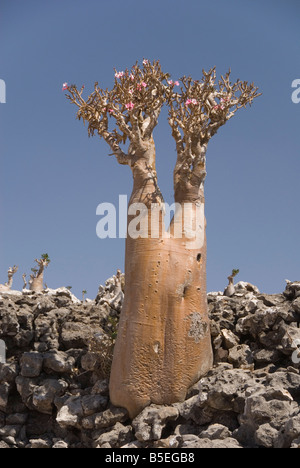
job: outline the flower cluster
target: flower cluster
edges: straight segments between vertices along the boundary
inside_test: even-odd
[[[130,102],[125,105],[126,109],[128,110],[132,110],[134,107],[134,103],[130,101]]]
[[[173,80],[169,80],[168,83],[170,86],[179,86],[179,84],[180,86],[179,81],[177,81],[173,82]]]
[[[198,103],[199,102],[195,99],[187,99],[185,103],[186,106],[190,106],[191,104],[193,105],[197,105]]]
[[[62,90],[64,91],[68,89],[68,84],[66,81],[64,84],[63,82]]]
[[[215,110],[224,110],[225,107],[222,105],[217,105],[212,108]]]
[[[118,72],[116,72],[115,75],[116,78],[120,78],[124,76],[126,74],[122,71]]]
[[[143,82],[141,82],[138,86],[137,84],[137,88],[140,92],[142,89],[142,88],[146,88],[147,87],[147,83]]]

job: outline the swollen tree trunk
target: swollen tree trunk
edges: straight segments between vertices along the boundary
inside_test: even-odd
[[[162,217],[159,224],[160,234],[157,239],[151,235],[151,206],[163,202],[157,183],[155,168],[155,151],[153,141],[150,147],[143,155],[136,155],[131,164],[134,181],[134,185],[129,207],[134,203],[144,203],[147,207],[147,212],[143,215],[148,218],[148,235],[143,238],[132,238],[129,234],[126,242],[125,275],[126,279],[124,302],[121,315],[110,380],[110,398],[114,405],[127,408],[131,417],[135,417],[144,407],[152,403],[159,404],[169,404],[184,400],[188,388],[212,367],[212,354],[207,306],[206,287],[206,246],[203,187],[198,185],[197,191],[190,183],[180,187],[175,181],[175,202],[179,203],[185,211],[185,218],[195,226],[196,212],[200,213],[200,224],[197,234],[197,240],[187,237],[183,223],[182,238],[174,235],[176,223],[181,221],[175,218],[170,228],[171,234],[169,238],[165,234]],[[129,233],[132,217],[128,216]]]
[[[44,289],[43,283],[44,277],[44,272],[43,272],[36,277],[32,278],[32,280],[30,283],[30,290],[36,292],[42,292]]]
[[[36,274],[36,276],[32,275],[31,274],[30,286],[30,290],[36,292],[42,292],[44,289],[44,272],[45,268],[49,265],[50,260],[47,254],[47,258],[43,258],[43,256],[40,260],[36,259],[35,261],[38,265],[39,269]]]
[[[216,68],[203,73],[202,81],[183,76],[179,82],[170,80],[170,75],[163,72],[158,62],[144,59],[142,68],[136,63],[131,70],[115,71],[115,83],[111,91],[101,89],[96,82],[94,90],[85,101],[83,97],[84,85],[79,91],[75,85],[68,86],[68,99],[78,107],[77,118],[88,122],[89,135],[97,134],[106,141],[120,164],[129,165],[133,173],[134,186],[128,213],[128,235],[126,245],[125,272],[126,276],[125,295],[113,360],[110,384],[110,398],[115,405],[127,408],[132,418],[150,403],[168,404],[185,399],[187,388],[198,380],[212,365],[212,357],[206,295],[206,249],[204,203],[205,155],[207,144],[221,126],[234,116],[238,109],[243,108],[259,95],[255,86],[238,80],[233,84],[230,80],[230,71],[216,82]],[[175,201],[179,207],[170,228],[170,235],[166,237],[162,219],[157,223],[155,235],[151,233],[152,207],[163,205],[162,197],[158,188],[155,167],[155,151],[152,135],[164,103],[169,107],[168,120],[176,143],[177,159],[174,174]],[[138,203],[140,208],[141,236],[132,235],[137,222],[132,216]],[[129,139],[128,155],[121,149],[120,144],[125,145]],[[184,222],[180,222],[180,211],[184,212]],[[115,128],[111,129],[111,122],[115,122]],[[194,239],[190,235],[194,228]]]

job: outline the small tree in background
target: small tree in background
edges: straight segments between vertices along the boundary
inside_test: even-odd
[[[44,272],[45,268],[47,268],[50,262],[50,258],[49,258],[48,254],[42,254],[40,259],[35,259],[35,263],[36,262],[38,267],[37,269],[33,268],[32,270],[32,274],[30,276],[30,280],[29,282],[30,286],[30,290],[36,292],[42,292],[44,288],[43,284],[44,280]]]
[[[168,404],[183,400],[189,387],[195,383],[212,365],[212,352],[207,307],[206,284],[206,247],[204,205],[204,183],[206,175],[206,154],[208,142],[224,124],[234,116],[238,110],[249,104],[259,95],[255,86],[238,80],[233,84],[230,80],[230,71],[217,81],[215,68],[203,73],[202,79],[197,81],[185,76],[179,81],[172,81],[169,74],[163,72],[159,63],[144,60],[142,66],[134,65],[131,70],[115,71],[115,81],[112,90],[103,89],[95,82],[94,91],[85,99],[83,95],[84,87],[79,89],[74,85],[68,86],[68,99],[78,107],[77,117],[88,123],[88,135],[97,135],[105,140],[119,163],[130,167],[133,177],[133,189],[129,204],[128,229],[133,218],[130,208],[135,203],[142,203],[146,208],[140,216],[140,223],[146,227],[139,237],[127,236],[126,244],[125,273],[126,280],[125,295],[114,353],[110,383],[110,397],[114,405],[126,407],[132,417],[150,403]],[[153,135],[162,107],[166,104],[169,108],[169,123],[176,146],[177,156],[173,176],[175,201],[178,209],[167,232],[162,213],[158,218],[155,237],[150,229],[154,206],[164,208],[164,200],[158,185],[155,146]],[[180,208],[184,209],[185,223],[180,218]]]
[[[232,272],[232,274],[228,276],[229,283],[224,292],[224,295],[230,297],[235,293],[234,279],[237,274],[239,273],[239,269],[233,269]]]
[[[0,292],[5,292],[11,290],[13,282],[13,276],[17,273],[18,269],[18,266],[14,265],[14,267],[10,267],[8,270],[7,274],[8,276],[8,280],[4,285],[0,285]]]
[[[83,290],[82,293],[82,302],[85,302],[85,295],[87,294],[87,290]]]

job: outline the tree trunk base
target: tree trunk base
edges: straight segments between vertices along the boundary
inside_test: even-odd
[[[206,244],[199,250],[188,250],[186,240],[174,239],[128,239],[126,257],[126,275],[125,298],[121,315],[110,380],[110,397],[113,405],[127,408],[132,419],[149,404],[171,404],[185,399],[188,388],[200,379],[212,366],[213,359],[207,305],[205,272],[206,268]]]

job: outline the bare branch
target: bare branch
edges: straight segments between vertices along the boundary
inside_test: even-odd
[[[199,177],[203,177],[205,170],[205,153],[208,142],[221,126],[234,116],[238,109],[251,105],[254,99],[261,95],[253,83],[242,82],[238,79],[233,85],[230,81],[230,70],[216,82],[216,71],[215,67],[206,72],[203,69],[203,76],[201,81],[195,81],[190,77],[184,77],[180,80],[182,84],[180,93],[175,93],[172,87],[166,90],[166,95],[169,108],[169,121],[172,131],[172,135],[175,140],[178,157],[174,173],[179,177],[179,171],[184,179],[190,176],[198,170]]]
[[[151,139],[153,131],[157,123],[160,111],[166,100],[163,82],[169,75],[163,73],[158,61],[151,63],[144,59],[142,68],[136,63],[131,69],[118,72],[115,68],[115,78],[114,85],[111,91],[101,89],[95,82],[94,90],[86,100],[82,96],[83,88],[79,91],[75,85],[71,85],[68,89],[67,98],[78,107],[77,118],[88,122],[88,133],[91,137],[96,133],[107,142],[113,153],[121,164],[130,164],[130,155],[126,155],[120,145],[125,145],[129,139],[130,145],[136,152],[146,150],[145,142]]]

